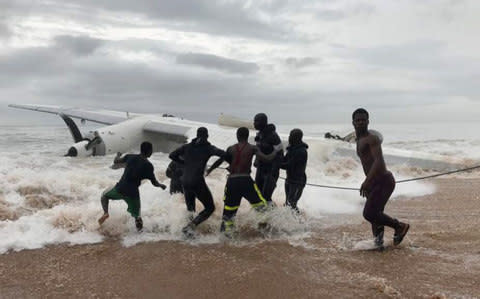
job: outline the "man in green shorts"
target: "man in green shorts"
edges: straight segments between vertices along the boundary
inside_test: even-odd
[[[128,205],[127,211],[134,217],[137,230],[140,231],[143,227],[143,222],[140,216],[140,199],[138,187],[139,187],[143,179],[149,179],[154,186],[164,189],[167,187],[163,184],[159,183],[155,177],[153,165],[148,160],[152,153],[152,144],[148,142],[143,142],[141,145],[141,152],[139,155],[129,154],[122,157],[120,153],[118,153],[114,160],[114,166],[121,166],[125,167],[123,175],[119,182],[112,188],[107,190],[101,197],[101,202],[104,213],[102,217],[97,221],[101,225],[109,216],[108,209],[109,199],[118,200],[123,199]]]

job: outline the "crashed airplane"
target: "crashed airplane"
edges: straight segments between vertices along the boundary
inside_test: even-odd
[[[67,151],[66,156],[77,157],[99,156],[113,154],[118,152],[123,153],[138,149],[140,144],[144,141],[150,141],[154,146],[154,151],[167,153],[194,137],[197,128],[201,126],[207,127],[210,133],[209,140],[214,144],[221,147],[235,143],[235,128],[243,126],[253,129],[251,122],[224,115],[220,115],[219,124],[213,124],[191,121],[165,114],[144,114],[96,109],[87,109],[45,105],[22,105],[12,104],[8,107],[29,110],[59,115],[67,125],[75,142]],[[383,147],[385,161],[390,164],[404,164],[426,169],[444,170],[457,168],[464,165],[464,161],[447,156]],[[324,148],[332,154],[355,157],[355,144],[322,137],[311,137],[305,136],[304,140],[314,148]],[[79,119],[83,123],[87,121],[105,125],[83,136],[73,119]],[[279,134],[285,145],[289,136]]]

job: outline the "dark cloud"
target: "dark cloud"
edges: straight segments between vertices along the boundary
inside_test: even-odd
[[[135,98],[135,102],[143,99],[148,101],[162,98],[171,100],[193,99],[200,99],[214,93],[220,94],[241,89],[242,82],[238,82],[238,87],[234,84],[235,82],[226,78],[201,75],[194,75],[182,72],[154,69],[142,64],[132,63],[127,64],[113,60],[106,60],[100,65],[80,66],[61,84],[50,85],[44,91],[53,97],[68,98],[74,97],[95,99],[99,98],[113,102],[128,102]]]
[[[0,86],[20,85],[37,84],[39,82],[53,80],[54,77],[62,78],[69,73],[75,71],[75,64],[78,58],[92,54],[103,42],[99,40],[88,37],[58,36],[52,46],[24,48],[8,54],[0,55]]]
[[[331,0],[335,5],[328,5],[327,0],[315,2],[308,0],[276,0],[276,1],[195,0],[163,0],[120,1],[94,0],[85,1],[62,0],[32,1],[31,0],[0,1],[0,20],[2,13],[19,21],[14,24],[0,21],[0,38],[14,32],[21,43],[4,46],[0,55],[0,104],[17,102],[102,108],[164,114],[164,111],[197,120],[214,121],[221,112],[249,118],[259,111],[266,111],[273,120],[330,122],[342,119],[344,113],[348,123],[352,110],[358,106],[387,111],[390,109],[417,109],[421,111],[459,95],[480,100],[480,92],[477,89],[480,66],[475,61],[449,56],[453,43],[446,37],[444,41],[425,40],[374,47],[350,48],[348,34],[352,34],[347,27],[343,32],[344,24],[349,25],[352,16],[359,15],[362,22],[366,16],[375,17],[376,7],[350,2]],[[153,39],[125,39],[120,30],[126,28],[130,36],[134,29],[142,33],[142,37],[153,32],[152,28],[176,30],[178,34],[170,32],[167,36],[156,35]],[[223,57],[209,54],[211,45],[204,42],[222,34],[220,49],[225,51]],[[318,73],[318,80],[314,72],[292,71],[324,63],[333,75]],[[71,35],[58,36],[48,46],[25,48],[26,45],[36,43],[43,45],[56,32],[69,32]],[[382,41],[367,40],[360,27],[356,40],[362,45],[374,45]],[[307,36],[325,35],[333,39],[316,40],[305,47],[297,42],[308,40]],[[330,56],[308,57],[322,52],[322,44],[330,42],[333,48]],[[115,36],[115,40],[99,40],[89,36],[80,36],[84,32]],[[319,19],[330,22],[327,34],[323,28],[311,27],[304,23],[313,20],[311,26],[319,26]],[[257,63],[226,58],[229,57],[255,57],[255,61],[261,62],[262,73]],[[376,82],[375,75],[389,76],[377,82],[388,82],[388,87]],[[270,67],[280,57],[283,67]],[[73,27],[56,27],[68,20]],[[182,37],[179,40],[171,40],[171,33]],[[188,32],[200,32],[193,40]],[[412,37],[426,38],[425,35],[412,33]],[[399,77],[399,88],[391,88]],[[343,7],[341,10],[325,9],[329,7]],[[339,29],[333,21],[341,20]],[[416,77],[426,82],[414,82]]]
[[[86,52],[72,51],[71,43],[72,39],[63,37],[49,47],[37,47],[18,50],[8,55],[0,56],[0,102],[7,104],[15,102],[81,106],[88,105],[110,109],[125,109],[142,112],[169,112],[179,114],[199,112],[205,117],[217,116],[223,109],[227,110],[236,101],[244,98],[231,97],[251,88],[253,82],[247,78],[225,76],[220,73],[214,76],[208,75],[203,72],[190,72],[186,69],[174,69],[175,65],[168,67],[151,66],[142,62],[128,61],[104,53],[93,52],[88,56],[82,55]],[[248,71],[248,64],[244,65],[240,62],[236,64],[225,58],[226,65],[221,66],[232,71]],[[218,59],[213,62],[223,61]],[[75,45],[73,49],[79,49]]]
[[[260,6],[248,5],[243,1],[203,0],[177,0],[173,1],[167,0],[141,0],[137,1],[121,0],[114,1],[106,0],[88,0],[80,1],[66,0],[38,1],[18,0],[8,5],[0,3],[0,8],[5,7],[10,15],[24,16],[33,15],[41,15],[51,18],[65,17],[82,23],[97,24],[115,23],[117,26],[121,22],[128,25],[132,19],[105,18],[113,13],[119,13],[125,16],[139,15],[151,22],[155,22],[156,26],[187,32],[200,32],[219,35],[243,37],[271,40],[285,40],[289,37],[290,31],[278,18],[273,18],[268,22],[259,16],[261,12],[265,15],[269,12],[262,11]]]
[[[283,39],[286,33],[278,23],[276,27],[260,19],[254,6],[249,6],[243,1],[199,0],[194,1],[188,0],[178,0],[174,1],[166,0],[141,0],[133,2],[129,0],[119,0],[115,1],[103,0],[89,0],[82,3],[87,3],[93,7],[102,7],[107,10],[139,13],[147,16],[154,20],[167,21],[162,23],[168,27],[176,27],[186,31],[197,31],[218,34],[224,34],[242,36],[265,39]]]
[[[102,51],[87,51],[91,55],[85,55],[66,46],[72,44],[71,39],[63,37],[63,43],[58,41],[49,47],[40,47],[18,50],[6,56],[0,56],[0,103],[16,102],[76,106],[90,106],[107,109],[149,113],[171,113],[195,120],[215,122],[221,112],[245,118],[249,118],[259,111],[266,111],[274,120],[289,121],[319,121],[332,122],[342,118],[344,113],[347,119],[356,106],[376,107],[380,109],[407,109],[411,107],[427,110],[429,105],[440,103],[450,96],[459,94],[460,88],[478,96],[476,89],[476,80],[465,81],[458,77],[446,77],[436,87],[421,91],[415,90],[409,91],[368,86],[361,90],[349,90],[347,86],[338,85],[337,89],[327,93],[322,85],[305,87],[296,83],[302,83],[302,78],[295,78],[290,85],[264,81],[259,85],[257,76],[233,76],[220,72],[214,76],[207,70],[198,69],[194,72],[186,68],[176,68],[175,64],[169,65],[153,65],[138,61],[125,60]],[[211,55],[199,54],[192,54],[190,64],[227,71],[237,70],[237,63],[244,63]],[[303,65],[310,59],[294,58],[290,60],[293,65]],[[109,47],[111,42],[103,41],[102,46]],[[157,50],[161,51],[161,45]]]
[[[64,52],[58,51],[52,51],[51,48],[45,47],[38,47],[34,48],[29,48],[18,50],[14,53],[0,55],[0,86],[4,87],[16,85],[22,85],[27,83],[31,80],[41,81],[45,78],[49,78],[52,76],[62,74],[64,70],[68,69],[69,61],[69,57],[66,57]]]
[[[57,47],[65,49],[70,51],[77,55],[89,55],[93,53],[103,42],[102,40],[96,39],[86,36],[71,36],[63,35],[55,38],[55,40]]]
[[[197,53],[189,53],[187,54],[182,54],[177,56],[176,61],[178,64],[195,65],[210,69],[214,69],[231,73],[247,74],[256,73],[259,69],[258,65],[254,63],[240,61],[209,54]]]
[[[310,66],[315,65],[319,63],[319,59],[311,57],[298,58],[292,57],[290,57],[285,60],[285,63],[290,67],[298,69]]]

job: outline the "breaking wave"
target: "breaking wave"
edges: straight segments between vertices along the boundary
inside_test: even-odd
[[[184,241],[180,230],[187,222],[188,216],[182,195],[173,195],[154,187],[148,181],[140,187],[144,232],[137,233],[132,219],[126,211],[126,204],[122,201],[111,201],[110,206],[110,217],[100,229],[97,221],[102,213],[100,198],[103,191],[117,183],[122,171],[109,169],[113,156],[83,159],[63,157],[64,152],[71,142],[68,131],[64,127],[44,128],[16,127],[12,128],[0,128],[5,133],[1,135],[0,180],[0,253],[15,250],[41,248],[47,245],[60,243],[75,244],[97,243],[109,239],[118,239],[126,246],[132,246],[138,243],[165,240],[173,240],[195,244],[203,244],[223,242],[222,236],[218,232],[221,219],[223,193],[226,177],[225,170],[217,170],[206,180],[213,194],[217,208],[213,216],[199,227],[198,235],[194,240]],[[359,196],[358,192],[306,187],[298,207],[303,211],[300,216],[283,207],[284,199],[283,181],[279,180],[274,196],[278,208],[260,216],[250,209],[247,201],[242,202],[237,218],[238,236],[234,242],[240,246],[267,240],[285,240],[294,244],[301,244],[301,240],[309,237],[317,226],[321,226],[323,217],[333,214],[360,214],[364,200]],[[309,152],[309,165],[307,172],[310,183],[351,187],[358,187],[365,178],[357,158],[336,156],[329,148],[311,145]],[[464,148],[469,145],[478,153],[480,140],[439,140],[419,142],[396,141],[386,145],[425,151],[434,146],[439,153],[451,155],[461,153],[468,155]],[[405,198],[435,193],[434,185],[427,181],[398,185],[393,198]],[[151,158],[159,181],[169,185],[164,172],[169,162],[168,155],[156,152]],[[429,174],[426,170],[404,165],[392,165],[390,168],[398,179]],[[256,225],[266,217],[270,225],[269,230],[260,233]]]

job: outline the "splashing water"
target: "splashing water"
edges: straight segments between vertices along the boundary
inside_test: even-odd
[[[223,170],[217,170],[206,179],[215,200],[217,209],[210,219],[198,227],[196,239],[184,241],[181,228],[186,224],[188,217],[182,195],[172,195],[145,182],[140,188],[144,229],[143,233],[138,233],[123,201],[110,201],[110,217],[100,229],[96,220],[102,215],[100,200],[102,192],[116,183],[121,176],[121,170],[110,170],[113,157],[70,158],[62,156],[72,143],[67,129],[63,127],[0,127],[0,237],[0,254],[12,250],[32,249],[59,243],[78,244],[97,243],[107,239],[118,239],[126,246],[132,246],[140,242],[167,240],[189,242],[193,245],[224,242],[218,231],[221,220],[223,192],[227,173]],[[238,237],[233,243],[242,246],[267,240],[286,240],[292,244],[299,244],[317,230],[324,216],[330,214],[359,214],[364,201],[357,192],[306,187],[298,206],[304,213],[299,216],[282,206],[285,199],[283,181],[279,180],[274,196],[278,208],[261,215],[251,210],[247,201],[243,201],[236,219]],[[350,187],[358,187],[365,177],[357,158],[335,156],[330,148],[321,147],[311,144],[309,151],[309,163],[307,171],[309,182]],[[412,142],[406,137],[402,139],[390,132],[395,137],[390,144],[386,133],[386,144],[402,148],[454,155],[463,155],[472,159],[478,158],[480,139],[470,136],[447,139],[428,139]],[[434,193],[435,189],[432,183],[424,182],[414,182],[397,186],[393,198],[406,198]],[[151,159],[160,182],[169,184],[164,172],[169,162],[167,153],[155,153]],[[390,168],[399,180],[424,174],[423,170],[401,165],[392,165]],[[267,217],[271,230],[261,233],[257,228],[259,222]],[[305,131],[326,132],[324,126],[309,126]],[[216,144],[223,148],[228,144]]]

